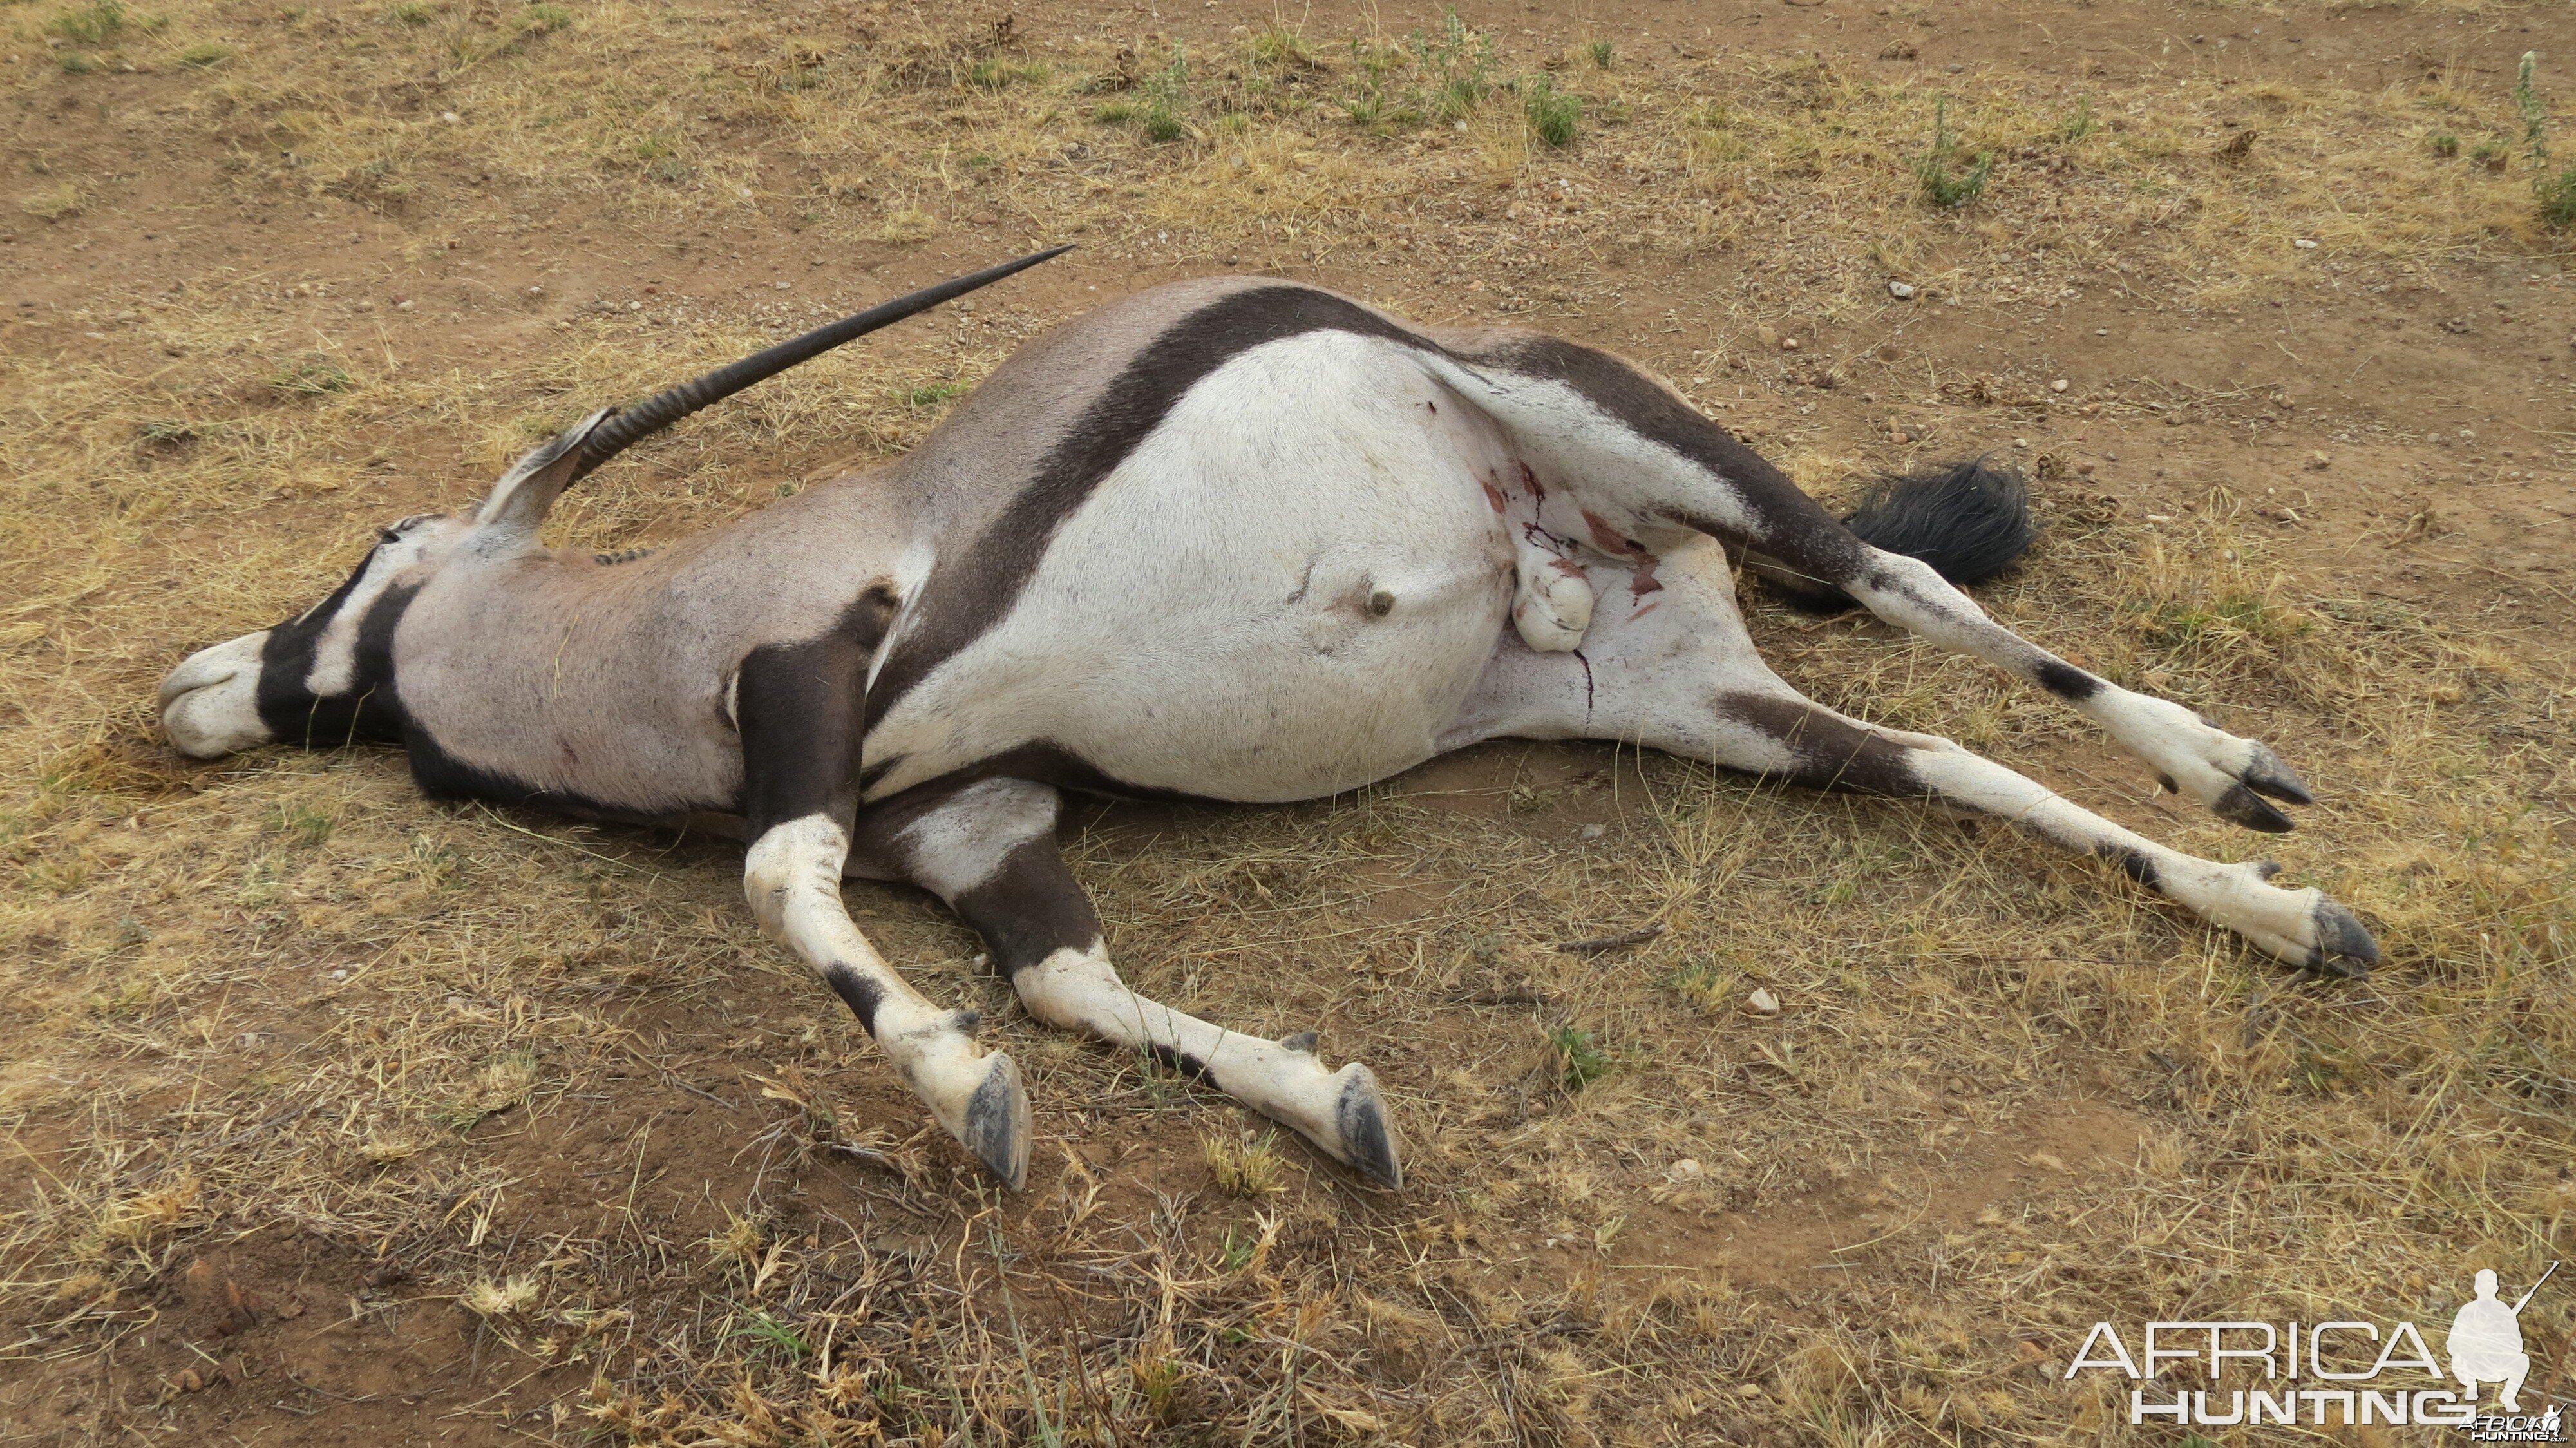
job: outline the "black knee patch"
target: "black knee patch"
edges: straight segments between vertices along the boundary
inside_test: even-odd
[[[834,965],[823,972],[826,983],[848,1005],[863,1028],[873,1037],[876,1033],[875,1020],[882,1001],[882,990],[875,982],[844,965]]]
[[[2097,847],[2095,853],[2116,866],[2133,881],[2149,889],[2157,889],[2160,884],[2160,877],[2152,861],[2139,851],[2124,846],[2104,845]]]
[[[1188,1052],[1178,1051],[1160,1043],[1151,1043],[1148,1048],[1153,1058],[1162,1065],[1198,1080],[1213,1082],[1211,1074],[1203,1061]]]
[[[2057,660],[2051,659],[2039,665],[2035,673],[2037,683],[2053,695],[2069,702],[2080,702],[2101,693],[2103,681],[2082,670]]]

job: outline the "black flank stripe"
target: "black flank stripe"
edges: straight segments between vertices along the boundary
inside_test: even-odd
[[[1306,287],[1284,284],[1232,293],[1179,320],[1145,346],[1040,464],[1020,496],[952,567],[935,572],[919,604],[919,623],[904,635],[876,675],[866,706],[871,725],[942,663],[959,652],[1009,613],[1056,531],[1116,467],[1159,426],[1180,397],[1234,356],[1265,343],[1318,330],[1339,330],[1384,337],[1435,352],[1437,345],[1348,300]]]

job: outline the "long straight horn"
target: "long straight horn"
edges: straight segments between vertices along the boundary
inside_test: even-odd
[[[911,293],[767,349],[651,397],[628,409],[597,412],[521,458],[495,486],[475,517],[480,549],[496,554],[531,545],[539,523],[565,489],[632,444],[694,412],[840,345],[1074,249],[1066,244]]]
[[[854,339],[1039,264],[1075,248],[1063,245],[928,287],[796,337],[653,396],[614,414],[585,438],[573,479],[587,474],[635,442],[707,406]]]

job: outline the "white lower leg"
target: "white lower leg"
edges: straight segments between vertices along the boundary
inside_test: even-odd
[[[2164,783],[2233,823],[2273,832],[2290,830],[2292,822],[2257,794],[2300,804],[2312,802],[2305,786],[2279,757],[2261,743],[2229,734],[2181,705],[2125,689],[2078,669],[1989,619],[1981,608],[1917,559],[1881,552],[1875,577],[1848,590],[1877,616],[1943,647],[1981,659],[2057,695],[2107,732],[2122,748],[2150,766]]]
[[[1299,1132],[1327,1153],[1387,1186],[1401,1185],[1401,1166],[1376,1079],[1366,1066],[1354,1062],[1328,1072],[1316,1054],[1312,1034],[1276,1041],[1235,1033],[1139,995],[1120,978],[1100,945],[1083,949],[1060,949],[1015,976],[1015,985],[1031,1012],[1051,1024],[1085,1031],[1120,1045],[1150,1049],[1181,1069],[1203,1074],[1225,1093]]]
[[[978,1013],[937,1008],[895,973],[849,919],[838,888],[849,841],[840,824],[817,814],[774,826],[755,840],[746,857],[745,893],[764,930],[793,950],[820,974],[872,1033],[907,1086],[923,1100],[941,1126],[970,1148],[1015,1190],[1024,1185],[1028,1144],[1028,1105],[1015,1065],[1005,1053],[984,1053],[974,1042]]]
[[[1941,747],[1914,751],[1907,762],[1923,783],[1944,798],[2001,817],[2066,846],[2107,858],[2139,881],[2277,957],[2310,968],[2374,964],[2379,954],[2368,934],[2348,910],[2313,888],[2287,891],[2267,883],[2279,868],[2265,861],[2229,865],[2184,854],[2140,836],[2066,800],[2016,772],[1946,742]]]

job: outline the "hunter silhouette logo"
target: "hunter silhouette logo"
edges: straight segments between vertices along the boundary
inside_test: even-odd
[[[2519,1319],[2520,1312],[2559,1266],[2556,1262],[2509,1308],[2497,1298],[2498,1276],[2492,1269],[2479,1269],[2474,1278],[2475,1297],[2457,1311],[2446,1342],[2452,1377],[2463,1385],[2471,1402],[2478,1401],[2482,1382],[2502,1383],[2499,1402],[2508,1414],[2521,1411],[2519,1393],[2530,1370],[2530,1358],[2524,1350]]]
[[[2519,1316],[2560,1265],[2554,1262],[2510,1305],[2499,1298],[2499,1274],[2484,1268],[2474,1273],[2474,1297],[2455,1312],[2439,1358],[2415,1323],[2347,1320],[2274,1323],[2242,1320],[2151,1322],[2131,1341],[2109,1322],[2095,1323],[2062,1376],[2068,1382],[2087,1372],[2112,1372],[2130,1380],[2128,1422],[2134,1426],[2159,1418],[2191,1426],[2412,1426],[2461,1428],[2473,1442],[2564,1443],[2566,1420],[2557,1404],[2545,1404],[2526,1415],[2521,1395],[2532,1367]],[[2157,1380],[2182,1362],[2205,1387]],[[2484,1385],[2497,1384],[2500,1413],[2482,1416],[2479,1410]]]

